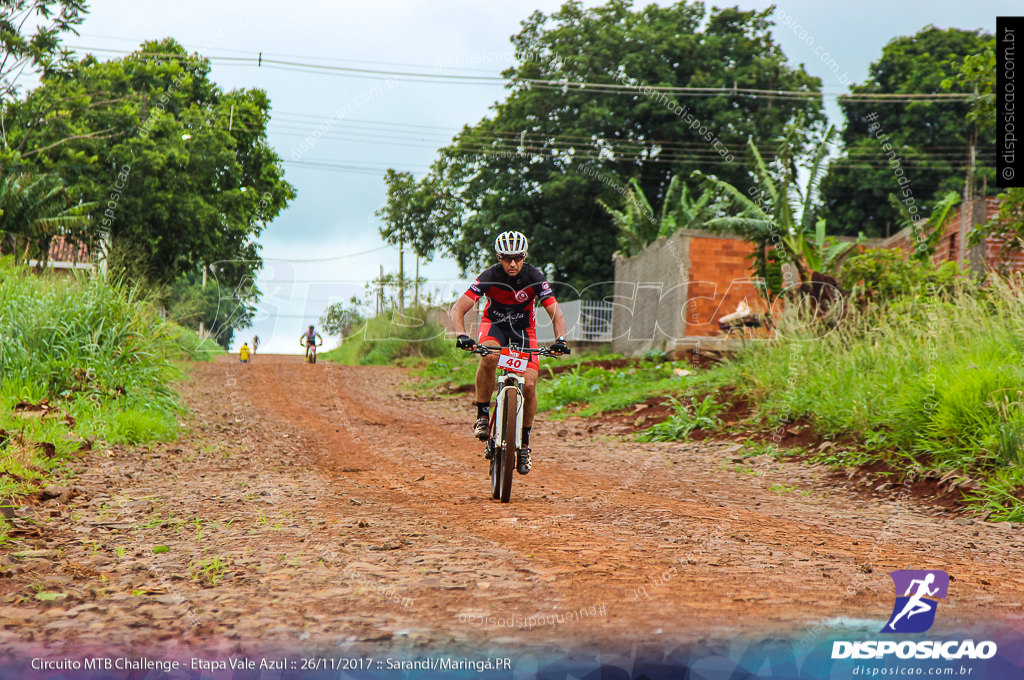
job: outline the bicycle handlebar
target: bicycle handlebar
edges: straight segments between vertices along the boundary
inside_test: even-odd
[[[555,353],[546,347],[540,347],[538,348],[532,348],[516,349],[515,351],[526,354],[537,354],[544,357],[559,357],[572,352],[567,350],[565,353]],[[502,348],[477,344],[474,348],[466,351],[483,356],[487,356],[491,354],[500,353]]]

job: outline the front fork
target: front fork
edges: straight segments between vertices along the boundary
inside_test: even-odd
[[[497,441],[504,431],[504,395],[511,390],[518,392],[516,420],[517,424],[515,435],[514,450],[518,452],[521,448],[522,440],[522,417],[525,404],[523,392],[525,381],[521,375],[507,374],[500,380],[492,430],[493,436],[490,445],[494,446],[505,443]]]

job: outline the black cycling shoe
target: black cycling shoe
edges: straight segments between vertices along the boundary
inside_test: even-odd
[[[489,437],[489,419],[485,417],[481,417],[476,420],[474,427],[474,435],[482,441],[486,441]]]
[[[519,450],[517,457],[517,471],[522,475],[528,474],[531,468],[531,460],[530,456],[531,450],[530,448],[523,448]]]

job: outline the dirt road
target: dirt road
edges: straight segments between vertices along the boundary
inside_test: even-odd
[[[304,364],[300,357],[260,355],[245,367],[229,358],[196,367],[183,390],[190,408],[189,432],[175,443],[147,448],[111,447],[78,459],[66,484],[75,494],[24,507],[17,542],[3,548],[0,589],[0,650],[106,650],[209,653],[386,646],[419,649],[595,644],[605,646],[691,642],[735,635],[798,634],[857,619],[883,624],[894,603],[890,569],[944,569],[953,576],[948,599],[940,605],[936,631],[998,620],[1018,628],[1024,620],[1023,531],[1014,526],[979,522],[896,495],[874,496],[841,484],[826,468],[764,459],[737,461],[732,443],[640,444],[603,434],[586,421],[537,422],[533,472],[515,479],[511,504],[492,501],[480,445],[471,436],[471,398],[424,397],[409,390],[402,369]]]

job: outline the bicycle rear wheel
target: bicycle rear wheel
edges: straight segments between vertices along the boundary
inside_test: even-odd
[[[509,388],[505,393],[505,403],[503,423],[503,444],[500,448],[501,457],[500,464],[500,501],[504,503],[509,502],[513,475],[516,467],[516,437],[517,415],[519,407],[519,396],[517,391]]]

